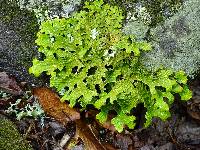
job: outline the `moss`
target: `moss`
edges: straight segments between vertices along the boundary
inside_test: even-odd
[[[149,126],[153,117],[159,117],[164,120],[170,116],[169,110],[169,106],[174,100],[173,93],[179,93],[182,100],[190,99],[191,93],[185,84],[187,83],[187,78],[183,72],[172,73],[174,71],[161,69],[157,72],[153,73],[145,70],[138,60],[142,51],[150,51],[152,46],[145,41],[138,42],[134,35],[125,35],[121,30],[123,17],[122,10],[115,6],[104,4],[103,0],[96,0],[93,2],[86,2],[83,10],[74,14],[71,18],[54,19],[46,21],[41,24],[36,42],[40,48],[37,50],[46,56],[43,60],[33,59],[33,65],[28,71],[38,77],[42,72],[46,72],[46,74],[51,76],[50,81],[50,86],[56,88],[59,93],[63,93],[61,101],[69,100],[71,108],[79,103],[84,110],[89,104],[102,111],[96,117],[102,124],[107,120],[107,116],[110,111],[116,111],[116,116],[111,121],[118,132],[122,132],[125,125],[132,129],[134,129],[136,117],[131,114],[131,110],[135,108],[138,104],[143,103],[147,110],[145,117],[146,119],[145,126]]]
[[[16,1],[6,0],[2,0],[0,3],[0,10],[1,14],[0,19],[5,23],[13,30],[23,37],[23,40],[27,41],[27,43],[33,43],[37,32],[38,32],[39,27],[37,23],[36,17],[35,17],[34,13],[26,10],[25,9],[21,10],[20,9],[17,4]]]
[[[19,36],[15,36],[16,39],[19,38],[18,42],[15,44],[11,44],[10,43],[11,49],[19,49],[15,47],[20,47],[20,50],[17,52],[20,54],[21,58],[18,58],[18,63],[22,64],[26,66],[29,66],[27,62],[31,60],[30,57],[31,56],[33,55],[31,49],[33,49],[35,41],[36,35],[39,29],[36,18],[34,15],[34,13],[26,10],[20,10],[15,1],[5,0],[4,0],[0,2],[0,12],[1,14],[0,19],[5,26],[7,27],[7,30],[11,30],[14,34],[14,32]],[[20,43],[21,44],[16,44],[18,43]],[[4,37],[7,38],[7,37],[8,36]]]
[[[32,149],[30,145],[25,141],[17,130],[15,125],[10,121],[6,119],[5,119],[0,116],[0,149],[3,150],[30,150]]]

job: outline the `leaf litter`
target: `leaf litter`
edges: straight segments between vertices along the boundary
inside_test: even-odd
[[[90,109],[86,112],[79,112],[78,109],[70,108],[67,103],[61,103],[58,95],[50,89],[45,87],[37,88],[32,89],[32,95],[36,98],[30,99],[25,103],[19,105],[22,107],[28,103],[33,103],[33,101],[38,100],[46,115],[43,121],[43,127],[42,124],[41,119],[35,119],[31,117],[26,117],[18,121],[14,116],[6,113],[5,111],[8,107],[9,103],[12,103],[19,98],[23,99],[23,95],[26,91],[25,89],[21,89],[19,85],[13,77],[9,77],[5,72],[0,73],[0,86],[1,90],[0,105],[1,106],[0,113],[8,117],[17,125],[19,130],[33,146],[33,149],[52,150],[88,149],[94,150],[98,149],[115,150],[159,150],[198,150],[200,146],[199,110],[200,89],[199,85],[200,81],[198,80],[192,82],[191,87],[193,90],[193,99],[189,102],[182,105],[177,101],[172,107],[172,117],[165,122],[155,118],[152,126],[146,129],[142,128],[131,130],[125,130],[124,133],[118,134],[110,125],[108,120],[107,124],[102,125],[96,121],[94,116],[99,111]],[[89,118],[90,122],[87,121]]]

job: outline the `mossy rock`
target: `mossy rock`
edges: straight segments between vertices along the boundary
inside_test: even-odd
[[[29,74],[28,71],[29,68],[32,64],[32,59],[35,57],[39,57],[39,55],[37,51],[37,47],[35,43],[36,35],[39,29],[39,26],[37,22],[37,18],[35,17],[34,13],[24,9],[22,11],[15,2],[16,1],[7,0],[3,0],[1,1],[0,2],[0,71],[6,72],[11,75],[15,76],[19,81],[24,81],[30,83],[38,84],[42,83],[42,81],[37,79]]]
[[[3,118],[5,117],[0,116],[0,150],[32,150],[31,146],[25,141],[16,128],[16,127],[10,120]]]
[[[155,27],[157,24],[174,15],[175,12],[177,12],[182,4],[183,0],[104,0],[107,2],[113,5],[117,5],[122,8],[127,15],[127,16],[131,15],[132,18],[133,16],[137,18],[137,21],[141,21],[146,24],[147,24],[152,27]],[[128,17],[126,18],[130,21],[128,18],[130,17]]]
[[[18,0],[18,4],[21,9],[22,9],[26,8],[27,10],[34,11],[35,15],[37,18],[39,23],[46,20],[47,19],[52,19],[56,17],[66,17],[66,18],[70,16],[70,14],[80,7],[81,3],[81,0]]]
[[[128,22],[124,28],[122,29],[125,34],[130,35],[135,35],[135,36],[137,40],[141,40],[145,39],[147,33],[149,29],[149,27],[142,22],[136,21],[131,21],[133,22]]]
[[[166,20],[167,19],[171,17],[179,10],[182,5],[182,0],[149,0],[151,1],[143,0],[121,0],[123,1],[115,0],[107,0],[116,4],[123,8],[125,13],[126,13],[126,19],[125,24],[123,28],[123,32],[126,34],[131,34],[135,35],[138,40],[145,39],[151,39],[149,36],[149,31],[150,29],[155,27]]]
[[[187,0],[183,5],[182,9],[176,14],[172,17],[166,20],[165,22],[154,29],[152,29],[150,33],[152,38],[152,43],[154,50],[150,52],[145,54],[142,61],[145,66],[152,70],[155,70],[162,66],[172,69],[176,71],[180,70],[184,70],[189,77],[194,78],[198,73],[200,66],[200,35],[200,0]]]

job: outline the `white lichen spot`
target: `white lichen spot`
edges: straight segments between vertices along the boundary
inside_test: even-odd
[[[71,34],[67,34],[67,36],[69,39],[69,40],[71,44],[74,40],[73,36]]]
[[[113,51],[109,52],[108,50],[106,50],[103,56],[105,56],[107,61],[108,60],[110,59],[110,58],[115,56],[116,52],[117,51]]]
[[[22,100],[23,99],[17,99],[17,100],[14,104],[10,103],[10,107],[4,112],[9,113],[15,113],[17,120],[21,120],[24,117],[34,117],[32,118],[42,117],[44,114],[44,112],[42,108],[37,101],[34,101],[31,106],[29,103],[24,106],[26,107],[18,108],[18,104],[20,104]]]
[[[95,29],[97,28],[95,28],[91,30],[91,35],[89,36],[93,38],[91,39],[95,39],[97,37],[98,33],[99,32]]]
[[[117,51],[111,51],[113,52],[109,53],[109,57],[114,57],[116,52]]]
[[[138,17],[147,22],[150,22],[151,21],[151,17],[146,8],[146,7],[141,6],[143,5],[138,5],[136,8],[136,12],[138,15]]]
[[[59,94],[63,96],[64,95],[66,91],[64,87],[63,90],[62,88],[59,92]]]
[[[50,37],[51,44],[52,43],[56,40],[55,39],[54,37]]]

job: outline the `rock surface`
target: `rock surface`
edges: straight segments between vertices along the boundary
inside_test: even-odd
[[[200,31],[200,0],[187,0],[183,5],[182,9],[176,14],[172,17],[166,20],[164,24],[157,27],[150,32],[154,49],[153,51],[148,53],[149,54],[144,54],[143,62],[150,70],[155,70],[162,66],[173,69],[176,71],[180,70],[184,70],[189,77],[194,78],[194,74],[198,72],[200,63],[200,35],[199,37]]]
[[[28,68],[32,65],[32,61],[33,57],[38,56],[37,52],[35,43],[34,43],[38,29],[38,26],[37,21],[33,13],[30,12],[26,10],[20,10],[18,6],[15,4],[8,1],[10,0],[2,0],[4,1],[0,1],[0,71],[4,71],[16,77],[18,80],[27,82],[32,83],[38,84],[40,83],[38,79],[34,78],[33,76],[28,73]]]
[[[44,0],[19,0],[18,4],[21,9],[25,8],[31,11],[35,11],[34,12],[38,20],[38,22],[41,22],[47,19],[52,19],[56,17],[69,17],[71,13],[77,9],[77,7],[81,5],[81,0]]]

